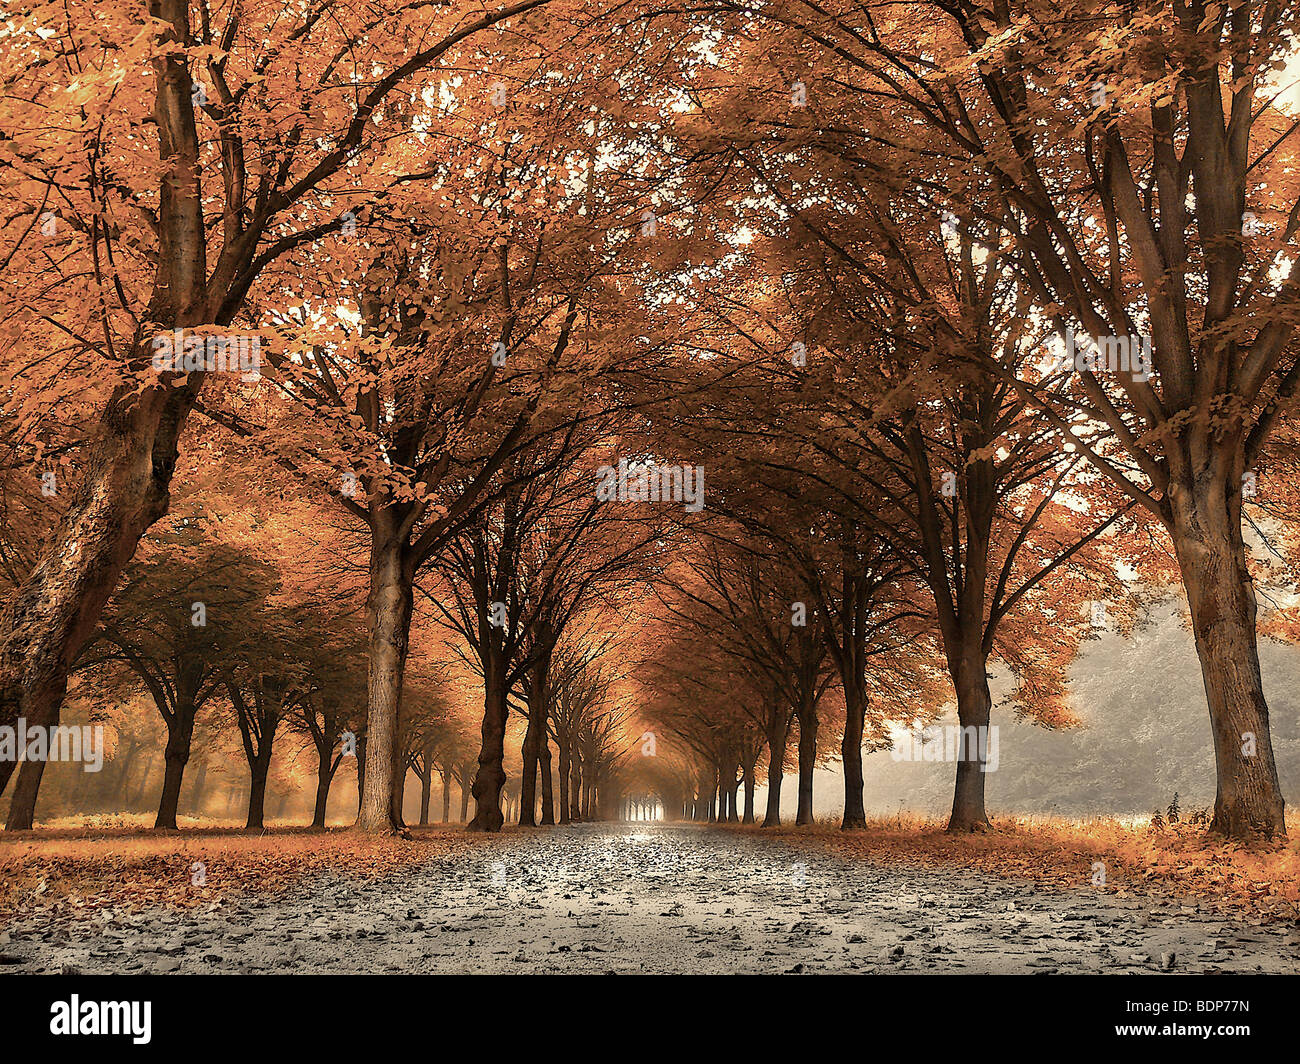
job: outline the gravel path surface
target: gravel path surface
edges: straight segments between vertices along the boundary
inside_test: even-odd
[[[978,873],[899,868],[837,858],[780,839],[702,828],[647,825],[578,825],[472,839],[412,869],[366,882],[330,873],[279,897],[243,897],[198,910],[100,911],[94,919],[52,921],[37,914],[0,930],[0,972],[344,972],[633,973],[934,972],[1069,973],[1300,971],[1300,938],[1293,929],[1244,925],[1184,903],[1074,891],[1050,893],[1029,883]]]

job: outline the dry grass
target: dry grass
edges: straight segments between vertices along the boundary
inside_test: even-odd
[[[279,892],[290,888],[305,876],[327,870],[363,877],[380,875],[469,844],[470,838],[457,828],[442,830],[418,829],[410,839],[361,835],[342,829],[312,830],[285,827],[256,832],[205,822],[201,827],[175,832],[145,832],[129,824],[75,825],[0,836],[0,924],[15,914],[41,905],[76,911],[111,905],[135,908],[158,903],[185,908],[216,903],[228,895],[252,891]],[[202,862],[205,884],[194,885],[194,862]]]
[[[1035,881],[1056,889],[1089,888],[1117,894],[1196,898],[1223,912],[1249,919],[1300,922],[1300,815],[1288,814],[1289,842],[1244,844],[1219,840],[1185,823],[1152,832],[1149,817],[1079,818],[1036,816],[993,818],[993,832],[951,836],[944,831],[945,819],[903,815],[872,819],[862,831],[842,832],[830,821],[807,828],[778,828],[775,834],[802,838],[840,854],[883,862],[901,862],[928,868],[959,867]],[[1094,886],[1095,862],[1104,865],[1105,886]]]

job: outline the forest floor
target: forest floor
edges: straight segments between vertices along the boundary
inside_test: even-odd
[[[221,832],[50,839],[36,833],[0,844],[0,971],[17,972],[921,972],[1294,972],[1300,969],[1300,932],[1279,910],[1235,909],[1177,892],[1163,873],[1149,876],[1102,838],[1091,851],[1076,838],[1020,829],[974,840],[878,825],[863,833],[713,828],[651,824],[577,825],[481,836],[454,830],[417,831],[413,840],[362,841],[348,833],[272,832],[258,836]],[[1097,860],[1107,868],[1106,886],[1092,885]]]

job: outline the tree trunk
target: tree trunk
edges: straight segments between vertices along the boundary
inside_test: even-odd
[[[319,750],[318,776],[312,823],[312,827],[324,828],[326,824],[326,817],[329,793],[331,788],[333,772],[331,759],[332,745],[322,753]]]
[[[403,810],[406,778],[409,771],[409,765],[401,755],[395,766],[392,782],[391,809],[394,822],[400,827],[404,828]]]
[[[269,772],[269,757],[259,758],[250,766],[251,775],[246,829],[262,829],[264,825],[264,811],[267,780]]]
[[[85,475],[53,544],[15,595],[0,624],[0,727],[25,718],[29,727],[56,727],[67,685],[69,669],[93,631],[127,561],[132,557],[143,533],[168,510],[170,482],[177,455],[176,440],[192,405],[197,382],[182,388],[148,388],[141,392],[135,384],[115,392],[99,422],[99,437],[87,453]],[[44,761],[22,762],[6,828],[19,831],[31,827]],[[14,761],[0,762],[0,794],[14,769]]]
[[[442,823],[446,824],[450,823],[451,810],[451,778],[450,771],[448,770],[440,773],[442,782]]]
[[[801,707],[798,714],[799,728],[798,761],[798,801],[796,817],[796,825],[805,825],[813,823],[813,776],[817,755],[817,732],[819,724],[817,708],[809,702]]]
[[[528,722],[522,746],[523,774],[521,780],[521,791],[519,825],[524,826],[535,826],[535,813],[537,802],[537,779],[540,755],[540,744],[545,742],[545,721],[534,721],[540,714],[540,710],[530,707]]]
[[[413,605],[413,580],[404,559],[394,520],[388,509],[371,509],[372,532],[367,609],[369,637],[368,705],[367,722],[367,762],[356,828],[371,833],[390,833],[403,831],[400,813],[394,809],[394,778],[399,769],[398,724]]]
[[[738,764],[738,759],[733,756],[728,759],[726,770],[727,804],[727,822],[738,823],[740,819],[740,815],[738,807],[738,793],[740,781],[737,776]]]
[[[1256,634],[1256,599],[1241,532],[1239,488],[1230,500],[1221,481],[1214,479],[1193,489],[1172,492],[1173,540],[1187,596],[1211,722],[1216,761],[1217,792],[1210,832],[1238,838],[1285,836],[1284,806],[1271,741],[1268,706],[1263,693]]]
[[[165,769],[163,786],[154,827],[158,829],[177,829],[177,815],[184,771],[190,757],[195,710],[193,703],[185,704],[177,704],[175,712],[166,719],[168,730],[168,739],[165,749]]]
[[[170,482],[176,465],[178,439],[205,375],[191,372],[177,388],[171,378],[143,389],[133,380],[113,390],[82,457],[83,478],[55,536],[0,618],[0,726],[13,726],[21,716],[31,728],[56,726],[71,666],[94,629],[124,567],[146,529],[168,511]],[[153,106],[163,170],[159,186],[157,267],[145,320],[169,327],[188,327],[210,321],[197,135],[185,44],[190,41],[188,3],[183,0],[154,0],[149,11],[158,21]],[[7,829],[30,829],[44,762],[24,762],[10,807]],[[136,336],[131,347],[131,367],[147,366],[153,337]],[[0,794],[7,784],[15,762],[0,762]]]
[[[532,667],[528,722],[523,743],[523,773],[520,797],[520,825],[534,826],[537,801],[537,779],[544,749],[546,753],[546,771],[549,776],[549,750],[547,746],[547,710],[549,698],[550,665],[551,655],[549,650],[550,628],[542,620],[537,626],[540,648],[537,660]],[[547,820],[543,823],[553,823],[553,815]],[[549,782],[543,784],[544,791],[549,788]]]
[[[867,705],[867,696],[860,678],[855,678],[845,688],[845,722],[841,748],[845,794],[841,830],[866,828],[863,790],[864,786],[863,759],[862,749]]]
[[[780,827],[780,799],[789,729],[789,720],[787,716],[769,730],[767,737],[769,756],[766,808],[762,828]]]
[[[362,801],[364,794],[364,787],[366,763],[366,740],[363,734],[357,741],[356,746],[357,797],[357,815],[360,815]]]
[[[959,652],[953,681],[957,699],[958,719],[961,731],[957,745],[956,778],[953,804],[947,831],[954,833],[987,831],[990,827],[985,806],[985,771],[991,704],[991,695],[988,683],[986,659],[978,642],[978,636],[973,636]]]
[[[755,823],[755,767],[756,759],[749,760],[743,766],[744,808],[742,823],[751,825]]]
[[[424,769],[420,774],[421,791],[420,804],[420,814],[419,825],[427,826],[429,822],[429,813],[431,794],[431,786],[432,766],[426,762]]]
[[[485,697],[479,765],[472,790],[477,806],[475,815],[469,826],[469,830],[495,832],[500,830],[504,821],[501,805],[501,792],[506,780],[504,769],[504,741],[508,712],[507,694],[504,678],[506,663],[498,660],[499,655],[493,650],[485,663]]]
[[[552,773],[552,757],[547,736],[543,730],[539,759],[539,772],[541,776],[541,825],[550,826],[555,824],[555,807],[554,784]]]
[[[580,754],[575,745],[571,745],[570,766],[570,821],[580,821],[582,816],[581,803],[581,761]]]
[[[568,738],[561,733],[557,735],[558,757],[558,771],[560,824],[570,823],[571,819],[570,792],[570,774],[571,770]]]

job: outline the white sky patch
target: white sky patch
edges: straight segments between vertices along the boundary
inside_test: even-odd
[[[1275,104],[1281,109],[1294,114],[1300,113],[1300,48],[1297,48],[1279,73],[1265,83],[1266,91],[1283,90]]]

